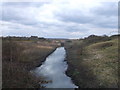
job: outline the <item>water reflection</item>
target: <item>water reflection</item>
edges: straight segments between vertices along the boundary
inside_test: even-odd
[[[51,55],[47,57],[45,62],[42,64],[44,65],[42,65],[35,70],[35,71],[38,76],[41,75],[47,78],[47,80],[51,80],[53,82],[49,83],[43,85],[46,86],[48,88],[77,88],[77,86],[73,84],[70,77],[66,76],[65,72],[67,69],[67,63],[64,61],[66,53],[64,47],[60,47],[56,49]]]

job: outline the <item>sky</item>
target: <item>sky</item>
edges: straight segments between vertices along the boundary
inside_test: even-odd
[[[0,35],[3,36],[36,36],[48,38],[81,38],[86,37],[92,34],[99,35],[110,35],[117,34],[118,32],[118,1],[113,1],[103,0],[105,1],[99,0],[54,0],[48,1],[50,0],[43,0],[45,1],[35,2],[6,2],[0,2],[0,22],[1,32],[2,32]]]

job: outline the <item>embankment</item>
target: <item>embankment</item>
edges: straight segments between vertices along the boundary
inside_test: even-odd
[[[3,72],[2,78],[3,84],[2,82],[2,87],[5,88],[37,88],[42,87],[38,84],[40,83],[44,83],[44,79],[41,77],[38,78],[32,75],[29,71],[42,64],[42,63],[49,54],[50,54],[56,49],[57,45],[57,44],[52,45],[54,44],[51,42],[46,41],[48,40],[40,41],[30,41],[32,40],[25,41],[23,40],[17,41],[13,39],[14,40],[3,39],[2,48],[3,49],[2,56],[2,74]]]
[[[118,38],[117,36],[113,38],[113,36],[109,37],[90,36],[90,37],[84,39],[76,40],[71,40],[71,43],[70,41],[65,43],[65,46],[67,54],[68,69],[66,73],[68,73],[66,74],[72,78],[74,83],[81,88],[117,88],[118,86]]]

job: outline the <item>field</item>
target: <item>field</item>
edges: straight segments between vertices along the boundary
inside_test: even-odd
[[[68,71],[67,69],[67,74],[73,79],[74,83],[80,87],[81,88],[117,88],[118,86],[118,37],[116,36],[107,37],[105,36],[101,37],[97,36],[90,36],[90,37],[83,39],[75,40],[71,40],[71,42],[66,42],[66,45],[65,45],[67,52],[67,59],[69,66]]]
[[[2,85],[3,88],[37,88],[41,87],[40,84],[41,83],[45,83],[46,81],[42,78],[44,77],[40,77],[38,78],[34,76],[34,75],[30,73],[30,70],[34,69],[38,66],[40,66],[47,56],[55,50],[55,48],[59,46],[59,43],[56,43],[51,40],[24,40],[24,38],[21,39],[21,37],[19,40],[14,37],[10,37],[8,38],[3,38],[2,45],[3,46],[2,49],[2,82],[3,82]]]

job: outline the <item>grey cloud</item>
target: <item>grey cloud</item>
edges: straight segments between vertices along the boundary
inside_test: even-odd
[[[89,29],[83,26],[81,26],[77,25],[79,26],[73,25],[75,26],[71,26],[65,27],[65,31],[66,30],[70,32],[79,32],[77,31],[83,32],[87,32],[88,30]]]
[[[29,6],[34,7],[39,7],[44,5],[45,4],[50,4],[47,2],[42,3],[44,2],[4,2],[3,1],[2,6],[12,6],[16,8],[17,7],[29,7],[27,6],[31,7]]]
[[[96,19],[96,21],[95,19],[92,23],[96,25],[97,26],[105,28],[113,28],[113,29],[117,28],[118,16],[118,8],[117,3],[111,2],[105,2],[100,4],[102,5],[97,7],[94,9],[90,11],[93,13],[94,13],[94,15]]]
[[[96,15],[100,15],[108,17],[115,16],[119,15],[118,14],[118,5],[117,7],[118,3],[112,2],[103,2],[105,3],[101,3],[101,5],[90,11],[92,12],[96,14]]]
[[[89,9],[89,12],[83,13],[85,12],[81,12],[85,10],[80,11],[82,10],[79,10],[79,8],[76,10],[69,10],[69,9],[65,11],[63,10],[60,11],[56,13],[56,17],[60,20],[66,22],[70,23],[68,22],[70,22],[82,24],[91,24],[95,26],[106,28],[117,28],[117,17],[118,13],[117,9],[118,11],[117,3],[111,2],[112,3],[108,2],[104,2],[103,4],[102,2],[100,6]]]
[[[23,17],[20,17],[19,12],[18,14],[19,11],[13,9],[13,10],[7,8],[3,8],[2,17],[1,15],[2,19],[2,20],[9,21],[14,20],[18,21],[23,19]]]
[[[64,12],[64,11],[56,13],[56,17],[60,20],[67,22],[72,22],[86,24],[84,23],[88,23],[94,19],[90,16],[89,17],[89,13],[87,14],[83,14],[81,11],[77,10],[70,10],[72,11],[68,11]]]
[[[117,8],[115,3],[104,3],[100,6],[89,9],[86,9],[90,12],[87,12],[79,8],[79,7],[74,9],[67,7],[68,8],[64,8],[64,5],[56,6],[55,5],[56,9],[54,12],[54,7],[51,8],[52,4],[44,3],[4,3],[3,8],[3,12],[1,18],[2,16],[2,20],[7,22],[12,23],[20,24],[25,25],[23,26],[16,25],[14,28],[14,24],[13,24],[11,28],[10,24],[9,26],[4,33],[5,35],[9,34],[7,35],[33,35],[31,34],[47,37],[55,37],[74,38],[78,37],[77,38],[94,33],[98,33],[100,32],[100,28],[104,28],[104,30],[115,29],[117,25],[117,21],[116,10]],[[31,8],[35,7],[36,12],[29,12],[26,10],[32,10],[30,9],[26,9],[27,7],[31,7]],[[45,7],[41,8],[44,4],[48,4],[48,8],[47,5]],[[32,29],[28,28],[27,27],[27,26],[31,26],[33,27]],[[40,15],[42,12],[42,16],[41,14],[39,19],[39,15],[35,15],[39,13]],[[106,32],[106,31],[101,31],[101,34]],[[92,30],[90,29],[95,29],[92,27],[95,27],[96,30]],[[51,16],[49,17],[49,11]],[[38,20],[34,17],[36,17],[40,20]],[[49,22],[49,18],[50,18],[51,22]],[[48,12],[47,13],[45,12],[44,11],[44,10]],[[59,22],[57,23],[56,19]],[[42,18],[43,20],[43,21],[41,20]],[[52,21],[53,18],[53,23]],[[51,17],[52,15],[52,19]],[[55,20],[56,22],[54,22]],[[98,32],[97,30],[98,28]],[[77,32],[77,36],[76,34]],[[7,32],[8,31],[10,32]]]
[[[103,22],[98,22],[102,20],[97,20],[99,21],[94,22],[94,25],[99,26],[97,27],[108,28],[114,29],[117,28],[117,20],[112,20],[114,21],[110,20],[112,21],[108,20]],[[105,18],[101,19],[104,20],[104,19]]]
[[[0,18],[1,16],[2,18],[1,17],[0,20],[14,22],[15,23],[19,23],[27,25],[34,25],[38,23],[34,18],[31,14],[30,16],[31,13],[27,13],[30,11],[27,11],[27,8],[37,8],[38,7],[39,8],[45,4],[46,4],[48,3],[36,2],[11,2],[7,3],[3,3],[2,5],[2,8],[0,12],[2,12],[2,14],[0,14]]]

